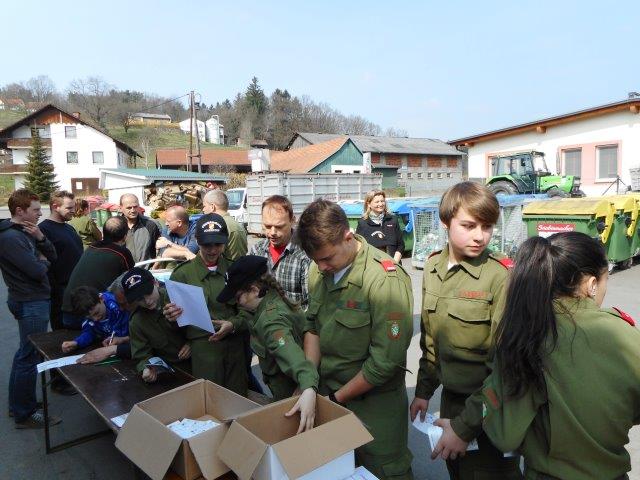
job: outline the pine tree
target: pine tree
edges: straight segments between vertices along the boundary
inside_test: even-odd
[[[37,129],[33,129],[31,150],[28,155],[27,168],[27,174],[25,180],[25,187],[38,195],[43,203],[49,201],[51,193],[57,189],[58,185],[55,179],[54,167],[47,156]]]

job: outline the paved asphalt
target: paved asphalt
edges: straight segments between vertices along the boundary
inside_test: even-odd
[[[12,357],[17,346],[18,336],[16,324],[6,307],[6,288],[0,279],[0,364],[4,373],[0,376],[0,389],[3,409],[0,415],[0,435],[2,447],[0,451],[0,478],[33,479],[43,480],[74,479],[120,479],[131,478],[133,470],[128,462],[114,447],[114,436],[110,435],[51,455],[44,455],[44,436],[42,431],[15,430],[13,421],[7,415],[6,391]],[[67,397],[52,394],[50,398],[53,413],[62,417],[63,422],[52,429],[54,443],[101,430],[105,427],[97,416],[79,396]],[[637,287],[640,283],[640,264],[624,271],[615,272],[610,279],[604,306],[617,306],[640,320],[640,303],[637,299]],[[414,475],[416,479],[444,480],[448,478],[443,462],[428,460],[428,449],[421,436],[410,428],[409,444],[414,456]],[[419,355],[419,314],[421,299],[421,271],[412,269],[409,262],[405,260],[406,267],[412,276],[415,302],[414,334],[408,354],[408,367],[414,374],[407,374],[408,396],[412,400]],[[629,449],[634,470],[629,477],[633,480],[640,480],[640,429],[636,427],[631,431]],[[439,400],[439,391],[430,403],[430,411],[436,411]],[[259,373],[255,365],[254,372]]]

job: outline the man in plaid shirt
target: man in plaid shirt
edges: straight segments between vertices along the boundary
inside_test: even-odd
[[[250,254],[266,257],[270,272],[278,281],[289,299],[294,302],[298,302],[303,310],[307,310],[308,302],[308,271],[310,260],[301,248],[292,241],[294,217],[292,204],[285,196],[273,195],[265,200],[262,205],[262,222],[264,232],[267,238],[255,244],[250,250]]]

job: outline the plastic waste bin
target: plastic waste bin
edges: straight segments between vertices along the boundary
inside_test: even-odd
[[[615,214],[611,236],[607,251],[610,260],[623,268],[631,266],[632,258],[635,254],[633,245],[634,241],[634,236],[637,237],[638,204],[638,200],[630,195],[616,195],[602,198],[613,203],[615,211]]]

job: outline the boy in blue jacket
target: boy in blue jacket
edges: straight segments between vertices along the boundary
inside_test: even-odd
[[[113,350],[111,353],[123,358],[130,358],[129,335],[129,312],[121,308],[112,293],[108,292],[99,293],[94,287],[77,287],[71,294],[71,303],[75,314],[86,319],[82,325],[82,333],[72,341],[66,341],[62,343],[62,352],[68,353],[74,350],[84,348],[92,344],[97,340],[101,340],[103,348],[109,348]]]

